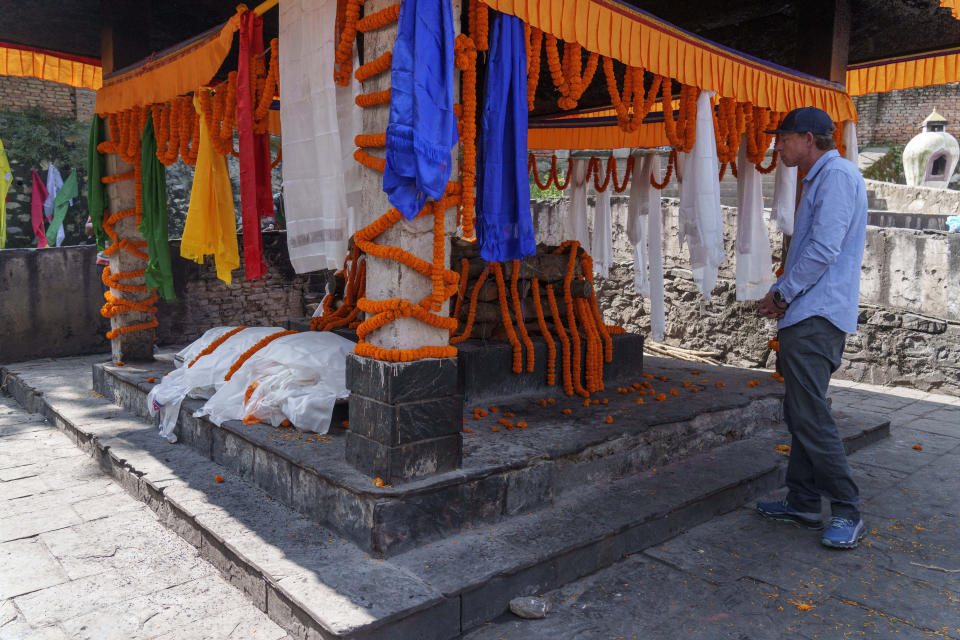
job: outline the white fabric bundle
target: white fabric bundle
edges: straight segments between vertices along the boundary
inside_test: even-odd
[[[696,137],[693,147],[682,163],[683,172],[680,193],[679,218],[679,239],[681,244],[687,242],[694,282],[705,299],[709,300],[717,279],[719,267],[725,258],[718,175],[719,171],[711,99],[713,91],[702,91],[697,100]]]
[[[776,169],[775,178],[775,184],[771,215],[776,222],[778,228],[783,234],[788,236],[793,234],[796,204],[797,172],[797,167],[787,167],[781,161]]]
[[[581,245],[585,250],[589,245],[587,209],[587,185],[586,181],[589,159],[572,157],[568,160],[572,165],[569,189],[570,199],[570,210],[564,234],[565,238],[579,241]]]
[[[842,140],[845,147],[844,157],[858,167],[858,142],[855,122],[850,120],[844,120],[843,125]]]
[[[593,263],[594,275],[608,280],[613,260],[612,237],[612,231],[611,192],[613,188],[611,179],[607,189],[602,192],[596,193],[594,212],[594,227],[591,239],[590,252]]]
[[[761,300],[766,294],[774,280],[772,273],[772,261],[769,238],[763,216],[763,202],[761,186],[761,175],[753,164],[747,158],[747,144],[745,136],[740,145],[737,161],[738,171],[738,200],[737,233],[735,246],[736,254],[736,300]]]
[[[206,331],[205,334],[175,355],[175,363],[178,368],[168,373],[148,394],[146,404],[151,415],[160,414],[160,435],[172,442],[177,441],[173,433],[183,399],[189,397],[209,398],[215,390],[224,384],[224,376],[241,354],[264,338],[283,329],[279,327],[248,327],[231,336],[212,352],[202,357],[192,367],[188,366],[200,353],[216,340],[237,327],[217,327]]]
[[[353,351],[354,343],[332,332],[315,332],[310,331],[288,335],[274,340],[252,355],[210,398],[196,416],[208,416],[213,423],[219,425],[228,420],[239,420],[249,416],[277,427],[286,419],[303,431],[326,433],[329,428],[335,401],[350,396],[345,383],[346,356]]]
[[[281,41],[279,68],[284,154],[282,169],[288,246],[292,265],[297,273],[338,267],[347,251],[348,238],[357,228],[356,212],[359,208],[360,186],[359,165],[352,158],[355,136],[361,129],[361,110],[353,101],[359,91],[358,84],[351,74],[350,85],[346,87],[337,86],[333,81],[334,64],[332,52],[335,47],[333,25],[336,17],[337,0],[285,0],[280,4],[279,33]]]
[[[662,217],[660,192],[650,184],[650,176],[659,174],[659,155],[652,153],[637,158],[633,169],[627,224],[627,235],[634,248],[634,286],[636,291],[650,299],[651,307],[651,333],[654,340],[663,341],[665,326],[664,284],[662,256]]]

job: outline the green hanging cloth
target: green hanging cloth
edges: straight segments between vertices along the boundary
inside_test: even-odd
[[[149,258],[145,272],[145,281],[148,289],[158,289],[160,297],[168,301],[176,301],[169,249],[165,167],[156,156],[157,147],[152,118],[147,118],[142,134],[141,161],[142,215],[138,229],[146,241]]]
[[[102,225],[107,204],[106,186],[101,181],[105,174],[104,157],[97,149],[99,144],[105,141],[104,122],[98,115],[94,115],[91,121],[88,143],[87,166],[87,199],[88,209],[95,236],[98,251],[103,251],[108,237]]]
[[[78,187],[76,170],[73,170],[56,195],[54,200],[53,209],[53,218],[46,231],[47,240],[49,246],[55,246],[58,232],[62,225],[71,200],[78,197]]]

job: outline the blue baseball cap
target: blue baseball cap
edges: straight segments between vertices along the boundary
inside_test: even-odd
[[[770,130],[765,130],[764,133],[771,134],[794,133],[802,133],[809,132],[815,135],[829,135],[834,132],[835,127],[829,115],[821,109],[814,107],[804,107],[790,111],[784,118],[779,128]]]

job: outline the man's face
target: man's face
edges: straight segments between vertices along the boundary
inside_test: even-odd
[[[780,162],[789,167],[797,166],[809,151],[808,133],[784,133],[777,135],[774,148],[779,154]]]

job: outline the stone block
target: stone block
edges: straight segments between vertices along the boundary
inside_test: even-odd
[[[505,514],[512,515],[539,508],[550,502],[553,497],[553,479],[554,465],[552,461],[521,468],[507,474]]]
[[[943,321],[911,314],[904,314],[902,320],[902,328],[926,333],[935,334],[940,334],[946,332],[947,327],[947,323]]]
[[[394,446],[389,446],[363,436],[350,430],[347,434],[345,455],[347,462],[367,475],[380,477],[388,484],[403,482],[435,473],[453,470],[460,466],[462,455],[462,434],[460,433]]]
[[[409,402],[398,404],[388,404],[360,395],[352,395],[349,405],[349,420],[352,431],[380,443],[392,446],[458,433],[462,426],[463,396],[454,395],[432,400]]]
[[[254,483],[262,488],[270,495],[288,505],[292,504],[292,466],[290,462],[271,451],[257,447],[254,451],[253,477]]]
[[[212,460],[232,471],[245,480],[253,479],[254,467],[254,446],[248,441],[222,428],[212,428]]]
[[[452,358],[418,360],[407,363],[392,363],[349,354],[347,358],[346,377],[346,385],[354,395],[364,396],[384,403],[393,404],[448,396],[456,393],[457,371],[457,360]]]

